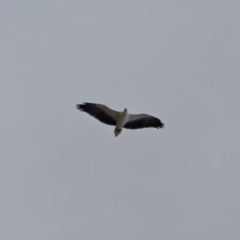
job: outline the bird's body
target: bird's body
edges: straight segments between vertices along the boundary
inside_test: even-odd
[[[114,132],[114,133],[116,137],[121,133],[122,129],[122,128],[133,129],[147,128],[149,127],[158,128],[162,128],[165,126],[164,125],[159,118],[154,117],[147,114],[129,114],[126,108],[125,108],[123,112],[119,112],[111,109],[106,106],[101,104],[91,103],[86,103],[82,104],[78,104],[77,107],[80,111],[83,111],[89,114],[97,119],[103,123],[110,125],[116,126]]]
[[[129,116],[126,107],[123,112],[119,112],[118,119],[117,124],[116,122],[116,127],[114,131],[115,136],[117,137],[121,132],[123,127],[127,121]]]

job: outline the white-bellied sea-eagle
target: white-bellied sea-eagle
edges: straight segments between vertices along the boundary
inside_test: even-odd
[[[123,127],[124,128],[129,129],[133,129],[150,128],[148,127],[157,128],[163,128],[164,126],[160,119],[157,118],[150,115],[144,114],[129,114],[126,108],[125,108],[123,112],[119,112],[111,109],[106,106],[101,104],[91,103],[84,103],[82,104],[77,104],[76,106],[78,110],[85,112],[89,114],[97,119],[103,123],[110,125],[116,126],[114,133],[116,137],[121,133]]]

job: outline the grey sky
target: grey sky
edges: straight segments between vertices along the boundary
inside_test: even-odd
[[[1,51],[0,64],[0,105],[1,109],[0,128],[0,183],[0,239],[5,240],[64,240],[68,239],[95,240],[157,240],[236,240],[240,239],[240,146],[240,113],[239,109],[240,95],[240,27],[240,2],[232,0],[226,1],[124,1],[13,1],[0,2]],[[115,138],[113,132],[114,128],[103,124],[87,115],[76,110],[75,105],[85,101],[103,103],[116,110],[122,110],[126,107],[130,113],[147,113],[160,118],[165,125],[164,130],[146,129],[134,131],[124,129],[119,137]]]

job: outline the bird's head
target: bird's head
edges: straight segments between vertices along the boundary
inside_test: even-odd
[[[114,131],[115,137],[116,137],[121,133],[122,129],[121,129],[117,127],[116,127]]]
[[[124,112],[127,112],[127,109],[125,107]]]

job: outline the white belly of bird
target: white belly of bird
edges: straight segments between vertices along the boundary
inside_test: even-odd
[[[127,112],[123,112],[122,114],[121,112],[117,122],[116,127],[120,129],[122,129],[122,128],[125,124],[127,121],[128,117],[128,113]]]

